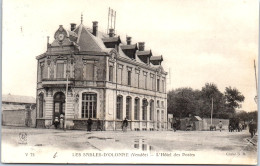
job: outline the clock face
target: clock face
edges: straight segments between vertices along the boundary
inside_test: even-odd
[[[64,34],[59,34],[58,38],[60,42],[61,41],[64,39]]]

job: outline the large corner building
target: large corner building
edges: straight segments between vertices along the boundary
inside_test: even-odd
[[[108,34],[101,33],[98,29],[98,22],[94,21],[91,29],[87,28],[81,21],[81,25],[71,24],[69,30],[60,25],[54,35],[54,41],[47,44],[47,51],[36,57],[38,62],[37,73],[37,110],[36,121],[37,127],[44,127],[53,125],[54,117],[64,113],[65,117],[66,127],[70,129],[85,129],[87,119],[90,118],[94,121],[93,130],[95,130],[96,120],[101,119],[103,130],[121,130],[122,120],[127,117],[129,123],[128,128],[131,130],[166,130],[167,126],[167,105],[166,82],[166,73],[161,64],[163,60],[162,56],[153,55],[151,50],[145,50],[145,42],[131,43],[131,37],[126,37],[126,43],[122,42],[119,36],[115,35],[114,29],[110,29]],[[66,93],[66,84],[68,88]]]

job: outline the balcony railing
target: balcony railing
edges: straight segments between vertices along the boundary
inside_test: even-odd
[[[62,86],[66,86],[67,81],[66,78],[45,78],[43,79],[42,80],[42,86],[55,86],[57,85]],[[74,78],[69,78],[68,81],[68,85],[73,85],[74,83]]]

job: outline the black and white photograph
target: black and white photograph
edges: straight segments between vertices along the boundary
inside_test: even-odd
[[[8,164],[17,163],[32,164],[209,164],[256,165],[258,152],[258,88],[259,0],[104,0],[2,0],[2,67],[1,144],[1,162]]]

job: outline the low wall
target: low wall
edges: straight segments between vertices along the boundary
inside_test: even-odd
[[[229,120],[230,119],[214,119],[216,118],[212,119],[212,124],[215,125],[217,130],[219,129],[219,125],[218,127],[220,120],[222,123],[222,129],[228,130]],[[211,123],[211,119],[209,118],[203,118],[203,130],[209,130],[210,128]]]
[[[27,120],[26,116],[27,112],[26,110],[6,110],[2,111],[2,124],[5,126],[20,126],[25,127],[26,125],[26,118]]]

